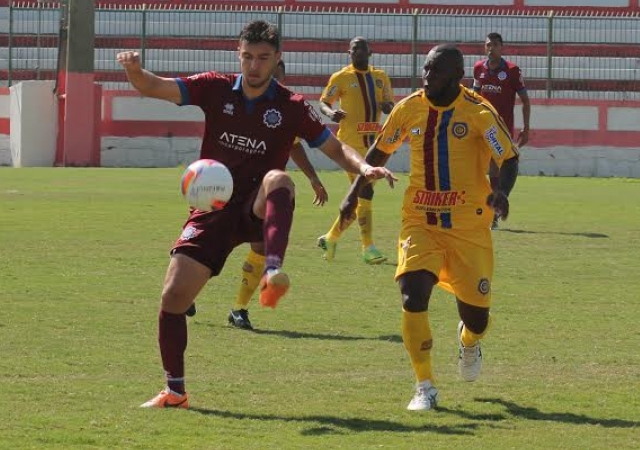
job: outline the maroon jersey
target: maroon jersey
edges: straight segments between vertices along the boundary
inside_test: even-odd
[[[488,59],[476,62],[473,71],[474,80],[473,85],[473,89],[489,101],[494,107],[503,119],[513,135],[514,123],[514,116],[513,112],[515,103],[515,94],[526,91],[522,74],[520,68],[513,63],[501,58],[500,65],[497,70],[490,70]]]
[[[199,157],[218,160],[228,167],[234,179],[234,190],[231,202],[242,201],[260,185],[266,173],[274,169],[285,170],[294,139],[299,136],[314,148],[323,144],[329,136],[330,132],[313,108],[301,95],[294,93],[273,79],[266,92],[259,98],[248,100],[243,96],[241,84],[242,75],[225,75],[214,72],[207,72],[177,79],[182,95],[182,105],[197,105],[205,112],[205,129]]]

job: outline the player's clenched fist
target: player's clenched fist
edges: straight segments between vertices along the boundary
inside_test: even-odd
[[[134,70],[142,68],[141,63],[140,54],[136,51],[125,51],[117,54],[116,58],[119,63],[127,70],[133,69]]]

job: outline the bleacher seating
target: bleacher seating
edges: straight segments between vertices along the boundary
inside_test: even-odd
[[[411,28],[413,19],[410,15],[314,13],[286,13],[283,23],[284,48],[287,65],[288,84],[305,93],[319,93],[330,74],[348,63],[347,43],[354,35],[362,35],[369,39],[374,52],[372,63],[388,72],[399,96],[411,90],[411,79],[416,69],[411,53]],[[636,17],[618,18],[556,17],[553,26],[554,41],[551,74],[554,97],[583,97],[607,99],[640,98],[640,20]],[[186,74],[213,69],[225,72],[238,71],[238,64],[235,52],[237,32],[247,21],[259,18],[277,22],[276,12],[199,11],[149,11],[145,20],[146,68],[165,75]],[[487,31],[501,31],[506,41],[505,56],[523,68],[531,96],[546,96],[549,61],[547,55],[547,18],[543,16],[418,16],[418,47],[417,70],[419,74],[424,53],[436,42],[449,41],[459,43],[465,53],[466,74],[471,75],[473,63],[482,57],[482,43]],[[52,78],[57,66],[57,44],[58,22],[53,10],[38,19],[36,10],[15,10],[12,46],[12,79]],[[96,15],[96,45],[95,60],[96,78],[108,88],[128,88],[127,83],[114,58],[117,51],[140,47],[143,24],[141,11],[115,11],[97,10]],[[6,82],[9,68],[8,29],[8,8],[0,8],[0,85]],[[35,30],[39,30],[40,50],[36,46]]]

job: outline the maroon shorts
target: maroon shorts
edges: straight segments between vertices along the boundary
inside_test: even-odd
[[[257,217],[253,212],[253,205],[259,189],[257,189],[243,201],[233,202],[226,205],[224,209],[208,213],[192,212],[183,227],[183,231],[171,250],[172,255],[177,253],[186,255],[210,268],[213,276],[217,276],[222,269],[227,258],[234,248],[245,242],[263,242],[263,220]]]

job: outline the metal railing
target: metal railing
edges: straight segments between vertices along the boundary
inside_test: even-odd
[[[146,68],[164,74],[186,74],[210,70],[233,72],[239,69],[236,53],[237,35],[244,24],[255,19],[264,19],[279,25],[283,36],[284,57],[287,64],[287,83],[306,93],[319,93],[331,73],[349,63],[347,52],[349,40],[356,35],[366,36],[374,53],[372,63],[388,72],[397,93],[407,93],[419,86],[422,60],[430,47],[441,42],[454,42],[461,46],[465,54],[465,72],[471,76],[473,63],[483,57],[483,43],[487,32],[498,31],[503,35],[505,57],[522,67],[531,96],[554,98],[640,99],[640,17],[634,15],[618,16],[554,14],[493,14],[459,10],[395,13],[360,9],[335,11],[327,9],[246,8],[214,7],[203,9],[181,9],[138,7],[128,8],[96,7],[96,49],[94,59],[97,80],[104,83],[106,87],[127,88],[124,77],[114,58],[118,51],[134,48],[140,50]],[[16,1],[8,8],[0,8],[0,38],[8,44],[0,47],[0,84],[9,84],[22,79],[53,79],[58,65],[58,36],[61,20],[61,2],[41,0],[25,4]]]

